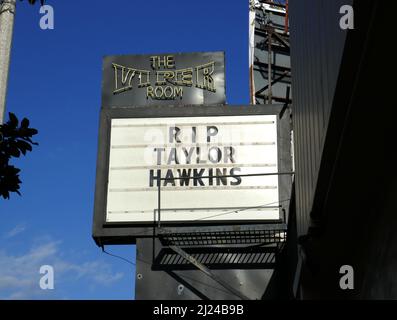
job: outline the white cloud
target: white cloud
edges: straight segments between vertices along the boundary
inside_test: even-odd
[[[12,255],[5,251],[0,251],[0,299],[63,299],[63,287],[71,283],[83,281],[91,287],[99,286],[108,286],[118,281],[124,277],[124,273],[113,273],[110,265],[101,261],[89,261],[81,263],[77,263],[64,258],[59,249],[60,241],[51,241],[44,244],[34,246],[26,253],[19,255]],[[41,290],[39,284],[41,275],[39,272],[41,265],[50,265],[54,267],[55,290]]]
[[[26,226],[22,224],[20,224],[16,226],[15,227],[4,234],[4,238],[8,238],[6,239],[12,238],[21,233],[25,231],[26,230]]]

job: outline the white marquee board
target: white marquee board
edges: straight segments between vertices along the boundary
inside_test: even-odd
[[[160,169],[162,178],[168,178],[161,181],[161,222],[171,222],[270,220],[279,219],[279,196],[278,175],[247,177],[239,176],[245,174],[270,173],[278,173],[277,134],[277,115],[253,115],[244,116],[190,117],[160,118],[113,118],[111,122],[109,164],[106,211],[105,216],[106,222],[143,223],[157,221],[158,195],[157,178]],[[198,179],[177,180],[181,177],[194,177]],[[234,177],[217,178],[225,175]]]

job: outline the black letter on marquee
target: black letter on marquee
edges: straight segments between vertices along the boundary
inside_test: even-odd
[[[191,159],[194,151],[194,147],[191,147],[188,152],[186,148],[182,148],[182,150],[184,153],[186,157],[186,164],[190,164],[191,163]]]
[[[192,127],[192,143],[196,143],[197,130],[196,130],[197,128],[196,127]]]
[[[179,176],[179,178],[183,178],[184,179],[180,179],[180,186],[189,186],[191,171],[191,169],[185,170],[187,169],[180,170],[182,169],[177,169]]]
[[[218,128],[214,126],[207,126],[207,142],[210,142],[211,138],[209,137],[217,135],[218,131]]]
[[[240,185],[242,181],[241,176],[236,175],[235,172],[239,172],[242,170],[239,168],[232,168],[230,171],[230,175],[232,175],[235,180],[236,178],[236,182],[233,182],[232,180],[231,185],[233,185],[231,186]]]
[[[181,143],[181,142],[178,137],[180,133],[180,128],[176,127],[169,127],[169,142],[173,144],[174,138],[177,143]]]
[[[162,151],[165,151],[165,148],[154,148],[154,151],[157,152],[157,165],[161,165],[161,155]]]
[[[194,182],[194,186],[197,186],[199,182],[201,186],[204,186],[204,184],[201,178],[199,177],[203,176],[203,175],[205,171],[205,169],[201,169],[199,173],[197,169],[195,169],[193,170]]]
[[[213,170],[212,168],[208,170],[209,172],[209,185],[212,186],[213,184]]]
[[[157,176],[154,175],[154,170],[152,169],[150,170],[150,174],[149,183],[150,187],[153,187],[154,185],[153,183],[155,178],[157,181],[157,186],[158,186],[160,181],[159,178],[161,178],[161,170],[157,170]]]
[[[175,187],[175,181],[173,173],[171,169],[168,169],[166,175],[164,182],[164,186],[167,186],[167,184],[171,183],[173,187],[174,185]]]
[[[234,157],[235,151],[234,147],[230,146],[231,147],[225,147],[224,152],[225,152],[224,159],[225,163],[228,163],[228,160],[232,161],[231,162],[231,163],[235,163],[235,161]]]
[[[171,148],[169,156],[167,163],[168,164],[170,165],[171,164],[174,162],[175,164],[179,164],[179,162],[177,156],[177,149],[175,148]]]
[[[216,178],[217,184],[219,186],[221,181],[222,185],[227,185],[227,178],[221,176],[226,176],[227,174],[227,169],[225,168],[222,169],[222,172],[221,170],[217,168],[216,171],[217,180]]]
[[[208,157],[210,161],[211,162],[215,164],[220,162],[222,158],[222,154],[221,150],[217,147],[211,147],[208,151]],[[216,154],[214,157],[214,153]]]

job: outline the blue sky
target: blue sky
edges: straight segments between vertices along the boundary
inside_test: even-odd
[[[231,1],[223,0],[180,1],[176,0],[135,1],[131,0],[61,1],[47,0],[55,9],[55,30],[41,30],[39,26],[39,6],[29,6],[26,1],[18,2],[8,91],[7,110],[13,112],[19,117],[29,117],[32,126],[40,131],[36,138],[40,145],[24,158],[19,159],[13,163],[22,169],[22,197],[13,194],[10,201],[0,200],[0,299],[133,299],[135,267],[120,260],[103,254],[91,238],[98,127],[101,92],[101,65],[103,55],[204,51],[226,51],[226,95],[229,104],[248,104],[248,0]],[[46,264],[53,265],[55,273],[55,290],[44,290],[39,289],[39,267]],[[135,246],[111,246],[106,250],[135,261]]]

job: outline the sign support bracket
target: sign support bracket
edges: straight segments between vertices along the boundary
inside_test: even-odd
[[[218,283],[225,288],[243,300],[250,300],[248,297],[231,286],[222,279],[216,275],[209,269],[204,265],[196,260],[195,258],[179,247],[174,245],[172,245],[168,247],[188,261],[198,268],[198,269]]]

